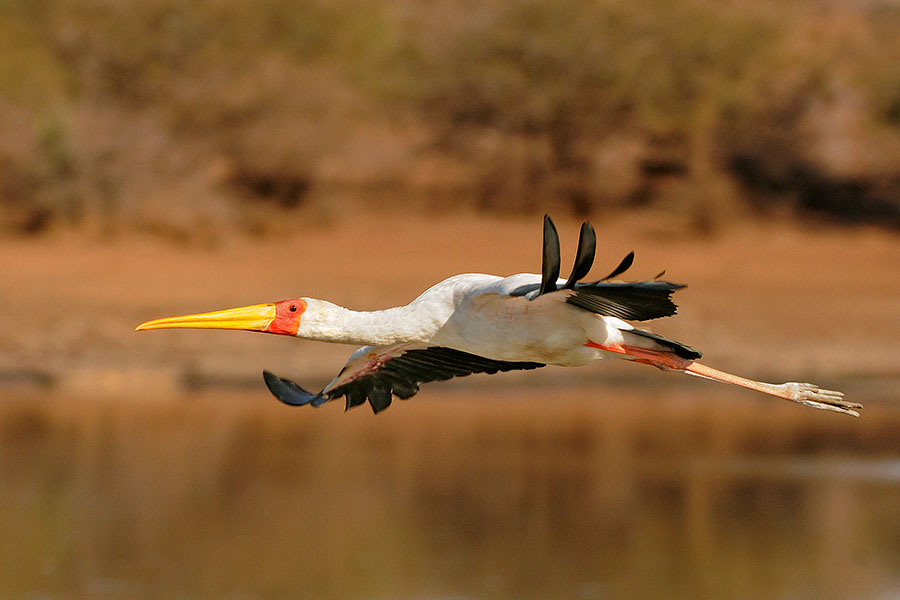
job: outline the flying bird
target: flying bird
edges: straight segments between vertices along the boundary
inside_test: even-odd
[[[285,404],[318,406],[343,396],[347,410],[368,401],[375,414],[387,408],[395,397],[406,400],[418,392],[420,384],[474,374],[534,369],[550,365],[573,367],[608,359],[622,359],[744,387],[811,407],[857,416],[860,404],[844,400],[841,392],[823,389],[808,383],[765,383],[720,371],[697,362],[702,353],[684,344],[630,324],[674,315],[677,311],[671,295],[685,286],[656,278],[648,281],[612,281],[631,267],[635,254],[631,252],[606,276],[594,282],[581,282],[593,265],[597,238],[589,222],[582,225],[573,269],[567,280],[560,279],[560,251],[557,231],[550,217],[544,216],[542,274],[518,274],[506,277],[483,274],[460,274],[441,281],[404,306],[369,312],[351,310],[323,300],[303,297],[225,310],[150,320],[135,329],[200,328],[252,330],[329,342],[360,345],[335,378],[318,393],[310,393],[293,382],[264,370],[264,379],[270,391]]]

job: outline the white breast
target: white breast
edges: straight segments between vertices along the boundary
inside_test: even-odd
[[[586,328],[599,328],[605,332],[605,327],[600,319],[565,303],[563,294],[546,295],[532,301],[507,295],[514,288],[541,280],[538,275],[519,275],[504,279],[488,276],[472,277],[457,281],[454,311],[431,340],[433,344],[449,347],[499,360],[518,361],[530,361],[569,366],[587,364],[597,358],[596,351],[585,347],[589,333]]]

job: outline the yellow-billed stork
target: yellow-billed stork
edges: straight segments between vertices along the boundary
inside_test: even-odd
[[[626,282],[610,281],[630,268],[635,254],[629,253],[609,275],[592,283],[581,283],[593,264],[596,242],[595,230],[587,223],[582,224],[574,268],[567,280],[560,279],[559,239],[553,222],[544,216],[542,274],[517,274],[505,278],[486,274],[460,274],[441,281],[404,306],[369,312],[354,311],[323,300],[304,297],[212,312],[150,320],[135,329],[202,328],[254,330],[315,340],[360,345],[339,373],[320,393],[312,394],[291,381],[264,371],[264,379],[271,392],[286,405],[318,405],[345,396],[347,409],[368,401],[376,414],[390,405],[393,396],[406,400],[418,392],[419,384],[472,374],[538,368],[548,365],[580,366],[604,359],[619,358],[740,386],[811,407],[857,416],[860,404],[844,400],[841,392],[822,389],[810,383],[764,383],[723,372],[695,362],[702,354],[691,347],[629,324],[674,315],[677,309],[670,296],[684,285],[661,280]]]

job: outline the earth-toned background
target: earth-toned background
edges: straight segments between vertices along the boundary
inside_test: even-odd
[[[234,2],[0,1],[0,596],[12,598],[359,598],[382,599],[581,598],[894,598],[900,594],[900,78],[900,9],[893,2],[539,2]],[[376,417],[366,408],[289,409],[270,396],[259,375],[264,367],[316,390],[338,371],[353,348],[244,332],[132,330],[147,319],[302,296],[320,297],[359,310],[401,305],[446,276],[473,271],[502,275],[540,270],[541,216],[547,211],[558,224],[565,268],[574,256],[578,226],[587,217],[599,231],[596,274],[604,275],[631,249],[638,256],[629,278],[665,277],[689,285],[677,293],[678,316],[649,323],[651,329],[700,349],[710,366],[760,379],[814,381],[866,405],[860,420],[813,410],[739,389],[622,362],[436,382]]]

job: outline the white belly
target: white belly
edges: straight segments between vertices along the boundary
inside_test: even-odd
[[[566,366],[585,365],[601,357],[595,349],[584,346],[589,339],[602,344],[606,338],[606,325],[601,318],[568,305],[556,298],[541,297],[533,301],[490,294],[466,299],[433,337],[430,343],[453,348],[497,360],[518,361],[529,361]]]

